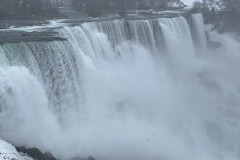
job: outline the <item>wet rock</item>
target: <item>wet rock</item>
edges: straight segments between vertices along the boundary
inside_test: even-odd
[[[97,160],[91,156],[87,157],[89,158],[76,157],[71,159],[72,160]]]
[[[60,37],[58,37],[56,32],[52,31],[36,32],[37,31],[32,32],[18,31],[12,31],[8,30],[10,31],[0,31],[0,44],[9,43],[29,42],[42,42],[59,41],[63,41],[67,39]]]
[[[50,152],[46,152],[44,155],[52,160],[56,160],[56,159]]]
[[[213,41],[209,41],[208,44],[208,48],[211,49],[216,49],[222,47],[222,44],[219,42]]]
[[[26,154],[35,160],[56,160],[56,159],[51,153],[47,152],[48,153],[43,153],[37,148],[27,148],[23,146],[21,147],[15,147],[17,151],[21,153]]]

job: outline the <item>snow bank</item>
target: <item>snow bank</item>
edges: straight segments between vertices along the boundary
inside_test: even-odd
[[[0,160],[32,160],[32,159],[26,156],[23,156],[16,151],[15,147],[5,141],[0,138]]]

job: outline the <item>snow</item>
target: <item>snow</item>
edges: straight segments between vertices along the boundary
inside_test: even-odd
[[[192,7],[192,4],[196,1],[200,1],[198,0],[180,0],[189,7]]]
[[[26,156],[22,155],[16,151],[15,147],[8,143],[2,139],[0,137],[0,160],[34,160]]]
[[[19,31],[32,32],[42,30],[46,30],[54,28],[63,27],[67,25],[64,23],[62,23],[66,20],[64,19],[60,19],[58,20],[49,20],[47,24],[45,24],[38,26],[26,26],[20,27],[10,26],[9,28],[5,29],[0,29],[0,31],[12,31],[10,30]]]
[[[175,8],[185,8],[185,5],[180,1],[172,1],[174,2],[169,2],[168,5],[168,7]]]

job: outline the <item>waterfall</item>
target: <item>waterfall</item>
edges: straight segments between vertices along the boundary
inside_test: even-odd
[[[36,146],[46,151],[50,151],[59,158],[68,159],[74,157],[90,155],[99,159],[129,159],[206,160],[218,159],[227,160],[239,160],[240,148],[239,135],[240,131],[238,114],[240,101],[239,82],[239,54],[235,51],[239,49],[239,43],[227,35],[212,34],[212,38],[224,45],[214,50],[208,51],[202,14],[191,15],[191,20],[189,24],[184,17],[162,18],[139,20],[113,20],[86,22],[73,26],[65,26],[52,29],[66,41],[5,43],[0,46],[0,135],[10,142],[16,145]],[[204,52],[204,56],[198,57],[199,52]],[[223,43],[227,39],[233,43]]]
[[[203,18],[202,14],[196,14],[192,15],[191,19],[191,23],[192,33],[194,38],[194,42],[197,48],[198,46],[198,49],[205,49],[207,47],[206,38],[205,30],[204,25]]]

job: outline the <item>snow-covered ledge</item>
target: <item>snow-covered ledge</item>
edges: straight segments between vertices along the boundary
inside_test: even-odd
[[[2,139],[0,137],[0,160],[32,160],[32,159],[26,156],[23,156],[19,154],[16,150],[14,146],[8,143]]]

